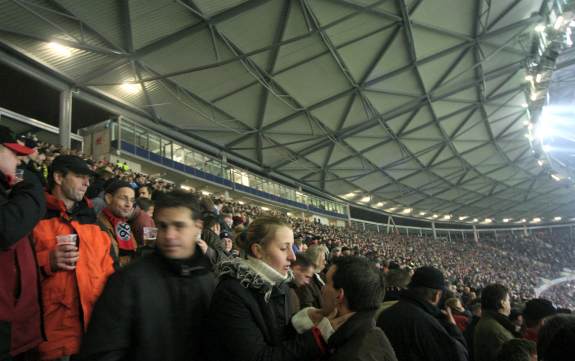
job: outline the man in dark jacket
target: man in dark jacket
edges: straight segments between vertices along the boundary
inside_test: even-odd
[[[158,229],[155,252],[139,259],[112,275],[95,307],[92,319],[82,346],[80,360],[163,360],[170,361],[187,360],[191,361],[204,360],[200,341],[203,330],[203,319],[207,311],[216,282],[215,277],[210,271],[211,266],[196,242],[202,228],[201,215],[197,198],[192,193],[172,192],[159,197],[156,202],[154,216]]]
[[[42,333],[38,269],[31,240],[29,234],[45,212],[45,201],[42,188],[38,182],[21,181],[16,183],[15,172],[18,161],[17,156],[30,154],[33,150],[18,144],[8,128],[0,126],[0,360],[7,360],[26,352],[36,346],[43,340]]]
[[[388,339],[383,331],[375,325],[374,315],[381,303],[385,292],[383,277],[367,259],[359,257],[345,256],[334,260],[327,273],[325,286],[322,291],[324,302],[324,313],[336,309],[338,316],[353,314],[349,319],[330,336],[327,345],[329,353],[325,359],[331,361],[397,361],[394,351]]]
[[[449,313],[445,314],[441,312],[437,306],[441,298],[442,292],[446,285],[442,272],[428,265],[417,269],[412,278],[407,290],[403,291],[398,303],[384,311],[378,319],[377,324],[386,334],[389,338],[399,361],[467,361],[468,357],[463,336]]]

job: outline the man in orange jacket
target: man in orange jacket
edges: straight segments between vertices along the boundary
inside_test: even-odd
[[[41,285],[44,305],[44,321],[47,340],[39,345],[40,356],[42,360],[59,360],[78,353],[82,336],[88,324],[94,303],[100,295],[108,277],[114,271],[112,258],[110,254],[111,241],[109,237],[96,223],[96,217],[90,201],[84,196],[89,185],[92,172],[84,160],[76,156],[62,155],[53,160],[48,180],[49,193],[46,193],[47,211],[44,219],[40,221],[33,231],[38,262],[43,278]]]

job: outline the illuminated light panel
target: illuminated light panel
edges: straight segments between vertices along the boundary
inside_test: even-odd
[[[427,213],[423,211],[421,212],[419,212],[420,217],[421,216],[425,216]]]
[[[442,218],[445,220],[450,220],[451,218],[451,216],[450,215],[446,215]]]
[[[179,187],[183,190],[187,191],[191,191],[192,189],[192,187],[186,185],[182,185]]]
[[[549,152],[553,149],[552,148],[550,145],[546,144],[542,146],[543,151],[545,152]]]
[[[370,201],[371,199],[371,197],[370,196],[367,196],[363,197],[360,201],[360,202],[365,203]]]
[[[432,217],[434,219],[438,218],[439,216],[437,214],[433,214]]]
[[[489,224],[492,223],[492,220],[488,218],[487,217],[484,221],[485,224]]]
[[[47,45],[52,51],[58,55],[66,58],[71,56],[72,52],[70,48],[56,42],[51,42]]]
[[[269,211],[269,208],[264,206],[260,207],[263,211]]]
[[[462,221],[468,218],[468,216],[460,216],[458,219],[460,220],[458,221]]]
[[[534,223],[539,223],[541,222],[541,218],[537,217],[533,218],[531,222]]]
[[[207,196],[211,195],[211,192],[204,190],[203,191],[202,189],[201,194]]]
[[[554,174],[551,174],[551,178],[558,182],[562,179],[558,176]]]
[[[404,214],[408,214],[412,212],[412,209],[411,208],[407,208],[403,210],[402,213]]]
[[[544,164],[545,163],[541,160],[539,160],[537,161],[538,165],[542,167]]]
[[[557,216],[552,219],[555,221],[561,221],[562,219],[562,217],[558,216]]]
[[[237,202],[241,205],[242,205],[246,204],[242,201],[239,201]]]
[[[135,83],[131,82],[125,82],[120,85],[121,89],[127,93],[133,94],[137,93],[141,91],[141,87],[140,84]]]

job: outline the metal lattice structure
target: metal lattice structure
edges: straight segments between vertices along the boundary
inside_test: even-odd
[[[149,118],[189,136],[203,140],[269,171],[326,193],[379,209],[395,208],[399,213],[409,207],[413,216],[438,214],[487,219],[571,216],[575,209],[573,192],[547,177],[532,158],[524,124],[529,119],[524,68],[532,54],[533,29],[541,20],[545,0],[291,0],[130,0],[122,1],[34,0],[1,0],[0,4],[0,41],[5,46],[63,76],[78,87],[103,94],[129,108],[145,112]],[[53,41],[67,48],[70,54],[54,53]]]

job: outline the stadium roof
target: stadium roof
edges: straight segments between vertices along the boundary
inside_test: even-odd
[[[0,41],[9,48],[65,77],[80,89],[89,88],[190,136],[199,137],[259,166],[335,196],[384,209],[394,206],[399,214],[404,209],[457,216],[506,218],[513,219],[570,215],[575,208],[573,191],[543,173],[531,153],[526,131],[528,94],[525,69],[532,47],[535,26],[542,21],[543,0],[384,0],[293,0],[136,0],[126,1],[14,0],[0,2]]]

